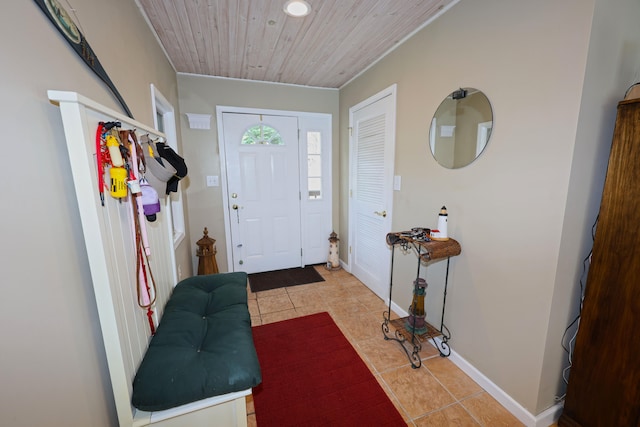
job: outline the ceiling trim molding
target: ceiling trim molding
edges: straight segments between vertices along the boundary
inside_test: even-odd
[[[191,76],[200,77],[204,78],[226,80],[249,83],[256,83],[274,85],[294,87],[300,88],[313,89],[319,89],[331,91],[339,91],[340,88],[335,88],[316,86],[302,85],[290,83],[275,82],[258,80],[236,78],[216,76],[205,75],[201,74],[181,72],[177,72],[176,75]]]

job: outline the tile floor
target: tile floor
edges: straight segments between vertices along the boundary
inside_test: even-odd
[[[420,427],[435,426],[524,426],[520,422],[448,359],[440,357],[436,349],[429,345],[424,345],[420,354],[423,362],[420,369],[412,369],[407,357],[397,342],[384,340],[381,329],[382,313],[387,309],[385,303],[352,275],[343,270],[329,271],[321,266],[315,267],[326,281],[310,284],[253,293],[248,288],[249,308],[254,326],[325,311],[329,312],[336,323],[360,355],[405,420],[408,426]],[[258,426],[252,400],[250,396],[247,400],[248,426]]]

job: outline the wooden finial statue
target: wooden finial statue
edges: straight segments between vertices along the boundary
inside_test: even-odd
[[[217,252],[215,245],[216,240],[208,237],[208,229],[205,227],[203,232],[204,236],[199,240],[196,243],[198,247],[196,253],[199,258],[198,271],[197,270],[198,275],[215,274],[219,272],[215,256]]]

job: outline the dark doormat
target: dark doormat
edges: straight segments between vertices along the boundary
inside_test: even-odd
[[[307,266],[303,268],[292,268],[267,272],[253,273],[248,275],[250,287],[252,292],[257,292],[285,287],[324,281],[322,277],[313,266]]]

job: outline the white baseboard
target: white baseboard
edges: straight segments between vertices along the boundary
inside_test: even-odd
[[[391,304],[391,310],[400,316],[400,317],[404,317],[408,316],[408,312],[400,307],[396,303],[392,301]],[[385,303],[388,307],[389,302],[388,298],[385,301]]]
[[[449,359],[459,368],[479,385],[506,409],[520,421],[528,427],[547,427],[557,421],[560,416],[562,408],[562,404],[557,404],[537,415],[532,414],[472,365],[465,359],[452,349]],[[438,337],[436,341],[441,341]]]

